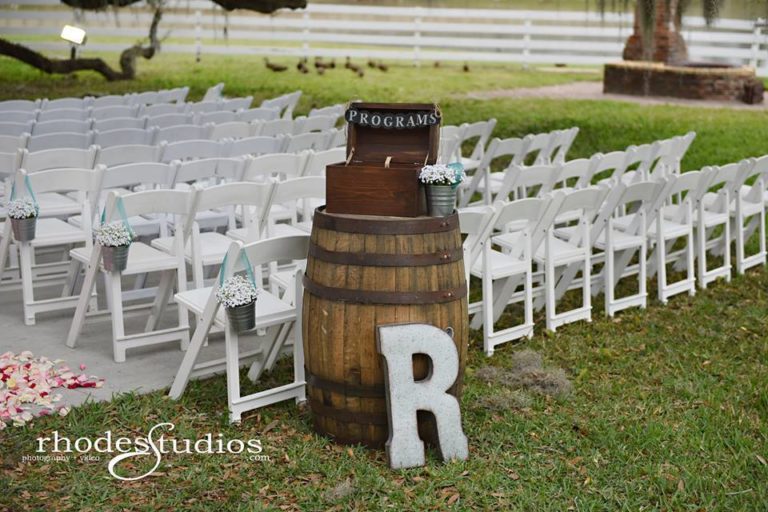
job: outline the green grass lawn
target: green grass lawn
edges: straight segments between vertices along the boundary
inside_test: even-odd
[[[239,426],[228,426],[223,404],[226,391],[223,377],[193,383],[183,399],[175,403],[161,393],[122,396],[107,404],[90,404],[73,410],[68,417],[40,419],[31,426],[0,431],[0,509],[13,510],[400,510],[681,510],[764,511],[768,502],[768,272],[761,267],[728,283],[720,281],[695,297],[677,296],[665,307],[652,300],[648,310],[629,310],[613,320],[603,319],[601,297],[594,304],[594,323],[570,324],[547,336],[540,317],[535,338],[500,348],[490,360],[481,355],[481,333],[473,332],[463,405],[464,429],[470,441],[470,460],[443,465],[432,453],[425,468],[398,472],[389,471],[383,453],[335,445],[312,433],[310,413],[287,403],[248,414]],[[475,67],[467,74],[456,68],[393,67],[388,74],[370,73],[362,80],[341,69],[326,76],[266,73],[259,59],[221,59],[196,66],[191,60],[163,58],[141,65],[137,82],[108,84],[93,76],[51,78],[1,58],[2,98],[115,92],[190,84],[195,99],[214,81],[225,80],[228,95],[254,94],[258,99],[298,88],[306,91],[300,109],[356,98],[386,101],[439,101],[448,124],[497,117],[499,137],[574,126],[582,128],[570,157],[615,150],[692,130],[699,134],[683,164],[686,170],[768,153],[768,113],[608,102],[513,99],[483,101],[460,99],[467,91],[550,84],[596,77],[553,74],[498,66]],[[117,435],[138,435],[162,420],[177,424],[176,438],[197,438],[209,432],[230,439],[260,438],[270,462],[250,462],[239,456],[165,455],[157,475],[137,482],[118,482],[107,474],[106,461],[21,464],[20,456],[33,453],[35,438],[58,430],[70,437],[98,437],[109,428]],[[486,366],[509,370],[522,349],[539,351],[548,366],[563,369],[573,386],[571,393],[554,396],[488,377]],[[284,361],[264,384],[286,380],[290,370]],[[152,466],[140,458],[133,467],[137,473]]]

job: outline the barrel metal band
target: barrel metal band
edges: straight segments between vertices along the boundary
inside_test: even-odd
[[[433,291],[386,291],[354,290],[342,288],[330,287],[316,283],[305,274],[303,280],[305,290],[318,297],[328,300],[364,304],[431,304],[452,302],[466,297],[467,291],[466,282],[459,287],[453,289]]]
[[[364,398],[385,398],[385,393],[383,384],[376,386],[368,386],[357,384],[344,383],[328,380],[317,376],[305,368],[306,381],[309,386],[323,390],[341,394],[349,397]]]
[[[386,217],[374,218],[363,218],[326,214],[324,207],[318,207],[313,218],[313,224],[316,228],[340,232],[366,234],[395,235],[401,234],[406,235],[435,233],[452,231],[459,228],[459,219],[456,213],[446,217],[426,217],[407,219],[398,217],[388,221]]]
[[[463,251],[461,247],[439,251],[435,253],[417,254],[393,254],[371,253],[358,253],[330,251],[311,242],[309,249],[309,255],[320,261],[342,265],[390,267],[426,266],[447,264],[460,260],[463,256]]]
[[[378,413],[362,412],[351,411],[343,409],[339,409],[325,405],[315,399],[310,398],[308,401],[310,408],[314,414],[332,419],[338,422],[347,423],[367,424],[372,425],[388,425],[388,420],[386,412]]]

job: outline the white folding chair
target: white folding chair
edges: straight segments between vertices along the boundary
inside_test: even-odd
[[[73,110],[78,109],[83,110],[89,107],[92,100],[91,96],[83,98],[62,98],[51,100],[47,99],[43,99],[41,104],[40,109],[44,111],[48,110],[63,109],[71,109]]]
[[[131,98],[129,102],[130,104],[141,105],[139,106],[153,105],[158,103],[162,103],[162,99],[161,94],[157,91],[146,91],[139,93],[135,93]]]
[[[14,136],[0,135],[0,152],[7,153],[16,153],[20,149],[26,149],[27,144],[29,136],[30,135],[26,133],[18,136]]]
[[[481,121],[464,125],[465,127],[460,144],[462,146],[477,139],[470,154],[465,156],[462,150],[461,162],[465,169],[469,171],[475,170],[480,164],[484,156],[486,147],[497,122],[494,118],[485,121]]]
[[[279,180],[284,180],[299,177],[303,174],[308,158],[308,153],[276,153],[274,154],[266,154],[256,157],[250,159],[243,174],[243,181],[264,181],[271,177],[275,177]]]
[[[165,103],[184,103],[188,94],[190,89],[188,86],[187,86],[160,91],[160,100]]]
[[[266,121],[270,121],[278,119],[280,115],[280,111],[275,108],[263,108],[259,107],[245,110],[237,113],[238,120],[245,122]]]
[[[169,393],[172,398],[181,397],[190,377],[222,370],[222,366],[226,369],[227,379],[229,418],[231,422],[239,422],[243,413],[281,401],[291,399],[302,402],[306,399],[305,390],[304,361],[300,320],[302,313],[302,288],[299,270],[294,277],[296,304],[291,304],[262,289],[256,302],[256,333],[268,329],[266,336],[256,336],[257,349],[244,353],[239,352],[240,338],[244,336],[236,332],[229,323],[215,296],[219,286],[235,273],[287,258],[300,259],[306,257],[309,245],[309,235],[259,241],[244,246],[237,242],[233,242],[228,252],[218,278],[213,287],[177,294],[176,301],[202,317]],[[255,359],[248,376],[256,381],[264,369],[269,369],[284,349],[287,335],[292,330],[294,334],[293,349],[293,379],[291,383],[241,397],[239,368],[243,360]],[[196,364],[202,345],[213,326],[224,329],[226,353],[224,361],[219,360]]]
[[[590,176],[599,165],[600,160],[603,158],[603,155],[598,153],[589,158],[584,158],[571,160],[561,163],[560,173],[558,179],[558,183],[554,186],[558,189],[567,190],[572,190],[585,187],[578,187],[585,176]]]
[[[589,168],[587,174],[583,175],[574,187],[578,189],[587,188],[593,184],[602,183],[608,184],[618,182],[619,177],[624,173],[628,162],[632,157],[627,154],[631,151],[631,148],[626,151],[616,151],[605,154],[598,153],[592,157],[595,158],[594,165]]]
[[[159,128],[157,136],[157,140],[172,143],[193,140],[206,140],[210,139],[210,135],[213,125],[196,125],[188,124],[186,125],[176,125],[163,128]]]
[[[91,118],[100,120],[116,118],[135,118],[139,115],[140,107],[137,105],[124,105],[120,106],[114,106],[95,108],[91,108],[90,115]]]
[[[736,198],[735,205],[732,201],[731,215],[732,219],[732,231],[736,240],[736,266],[738,274],[743,274],[747,269],[757,265],[766,265],[766,214],[765,209],[768,202],[768,156],[764,156],[755,160],[751,169],[747,174],[746,180],[754,180],[752,185],[742,185]],[[751,255],[747,255],[747,242],[756,230],[758,233],[758,251]]]
[[[93,120],[92,129],[98,131],[109,131],[121,129],[145,129],[147,125],[147,117],[140,117],[138,118],[112,118],[100,120]]]
[[[552,148],[551,148],[553,152],[551,158],[554,163],[565,163],[567,158],[567,154],[579,132],[579,127],[572,127],[572,128],[561,130]]]
[[[89,248],[71,250],[72,257],[87,265],[83,284],[74,317],[66,341],[69,347],[74,348],[84,324],[88,301],[95,282],[96,274],[100,272],[104,275],[111,316],[114,361],[124,363],[127,349],[176,341],[180,342],[182,350],[186,349],[189,341],[188,313],[182,303],[177,307],[178,322],[175,326],[159,329],[158,324],[172,291],[174,279],[179,292],[183,293],[187,287],[186,267],[183,255],[185,243],[183,225],[184,219],[194,211],[197,194],[195,189],[189,191],[167,190],[150,190],[120,196],[116,193],[109,194],[104,217],[107,222],[118,221],[123,213],[128,218],[153,214],[170,215],[176,219],[176,226],[174,244],[176,257],[153,248],[141,241],[134,241],[130,247],[126,270],[106,272],[101,263],[102,248],[98,243]],[[143,332],[125,334],[123,311],[122,276],[145,274],[158,271],[162,276]]]
[[[247,155],[257,156],[265,154],[275,153],[279,153],[284,144],[282,136],[273,137],[255,136],[230,141],[223,153],[230,157],[235,157]]]
[[[438,163],[448,164],[451,163],[458,162],[460,151],[460,144],[461,140],[459,136],[446,137],[441,135],[439,148],[438,151]]]
[[[489,145],[487,150],[475,172],[471,175],[471,179],[463,181],[458,188],[459,196],[459,207],[469,206],[473,195],[480,192],[483,196],[481,203],[491,205],[493,196],[500,190],[506,172],[512,165],[522,165],[529,139],[509,138],[504,140],[495,137]],[[500,172],[492,172],[492,166],[497,166],[500,159],[504,169]]]
[[[65,109],[41,110],[37,117],[37,122],[60,121],[71,120],[84,121],[89,119],[90,115],[90,111],[86,109],[74,108],[67,108]]]
[[[101,148],[105,148],[122,145],[154,145],[158,129],[153,127],[148,129],[120,129],[101,132],[96,130],[93,143]]]
[[[338,164],[344,162],[346,158],[346,148],[333,148],[323,151],[310,151],[307,155],[306,164],[301,176],[325,176],[326,166],[333,164]]]
[[[524,167],[526,166],[513,165],[507,170],[498,192],[493,198],[497,201],[508,201],[511,194],[516,198],[535,197],[542,197],[552,191],[555,185],[559,180],[562,167],[560,164],[543,164]],[[559,219],[560,223],[565,219]]]
[[[225,138],[236,139],[242,139],[250,137],[254,129],[254,127],[249,123],[241,121],[235,121],[231,122],[224,122],[213,126],[210,137],[213,140],[220,140]]]
[[[165,114],[154,116],[147,116],[146,126],[155,126],[161,129],[165,129],[174,128],[180,126],[185,126],[194,125],[194,115],[187,113],[174,113],[170,114]]]
[[[345,104],[336,104],[329,106],[311,109],[307,117],[324,116],[333,116],[337,118],[343,116],[347,108]]]
[[[92,124],[90,120],[83,121],[75,120],[53,120],[55,121],[36,122],[32,128],[31,135],[35,136],[65,132],[74,133],[79,133],[83,134],[88,132],[91,128]]]
[[[298,135],[284,135],[283,152],[288,153],[295,153],[309,150],[322,151],[328,148],[329,139],[331,134],[324,132],[311,132]]]
[[[44,135],[30,136],[26,145],[28,150],[34,152],[52,149],[65,149],[69,148],[84,149],[88,149],[92,144],[94,132],[80,133],[60,132],[62,133],[52,133]]]
[[[532,269],[532,256],[535,244],[540,244],[546,232],[540,228],[541,220],[547,221],[551,219],[552,203],[550,197],[523,199],[511,202],[496,202],[494,206],[495,213],[489,221],[488,233],[482,232],[480,258],[472,261],[471,274],[482,279],[482,305],[479,312],[472,318],[470,326],[476,329],[483,325],[484,353],[488,356],[493,354],[497,345],[526,336],[532,336],[534,327],[532,303],[533,292]],[[522,323],[497,331],[495,325],[510,302],[519,286],[522,286],[521,298],[524,315]],[[509,224],[519,227],[516,231],[493,237],[493,230],[507,231]],[[498,250],[492,247],[497,244],[508,249]]]
[[[211,123],[215,125],[220,124],[237,122],[239,121],[236,113],[229,111],[215,111],[211,112],[195,113],[194,120],[194,124],[200,124]]]
[[[346,148],[347,141],[346,134],[346,129],[342,128],[336,128],[330,130],[328,149],[331,149],[343,147]]]
[[[77,266],[71,265],[61,296],[42,300],[34,297],[35,284],[42,273],[32,272],[35,265],[35,250],[83,244],[87,246],[91,244],[90,233],[90,223],[94,201],[94,196],[98,195],[103,168],[94,169],[58,169],[43,171],[31,175],[22,170],[17,174],[15,190],[24,192],[29,196],[40,193],[50,193],[77,192],[81,218],[84,222],[82,229],[72,226],[65,221],[51,216],[41,208],[36,228],[35,238],[30,241],[17,241],[22,287],[24,318],[25,325],[35,325],[36,315],[40,313],[74,308],[78,299],[74,294]],[[5,257],[9,250],[11,235],[11,222],[6,220],[0,244],[0,278],[5,264]],[[47,265],[49,271],[55,265]],[[62,266],[59,261],[54,267]]]
[[[180,115],[178,114],[189,115],[186,111],[186,103],[162,103],[160,104],[156,104],[145,106],[141,108],[139,114],[151,118],[159,118],[168,115]],[[162,119],[161,122],[165,122]]]
[[[262,101],[260,105],[261,108],[271,108],[278,109],[283,119],[292,119],[294,110],[301,96],[302,92],[301,90],[290,93],[275,98]]]
[[[23,124],[34,122],[36,121],[38,112],[36,111],[0,111],[0,119],[2,120],[2,124],[9,123],[25,123]]]
[[[0,112],[13,111],[23,111],[32,112],[40,108],[41,100],[10,100],[0,101]]]
[[[220,101],[206,101],[187,103],[186,106],[186,112],[193,114],[197,114],[206,113],[216,112],[220,110]]]
[[[100,108],[129,105],[131,97],[130,95],[103,95],[105,96],[93,97],[92,96],[90,104],[93,109],[98,109]]]
[[[3,121],[5,122],[0,122],[0,135],[7,136],[13,136],[17,137],[23,134],[30,134],[32,131],[35,123],[34,121],[20,122],[7,122]]]

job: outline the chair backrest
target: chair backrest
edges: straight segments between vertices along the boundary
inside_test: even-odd
[[[546,165],[539,165],[529,166],[513,165],[506,173],[500,189],[494,200],[499,200],[506,201],[509,195],[513,193],[519,194],[519,198],[528,197],[541,197],[551,192],[559,178],[562,167],[560,164],[550,164]]]
[[[47,99],[43,99],[41,105],[41,110],[68,109],[86,109],[90,107],[91,97],[86,97],[84,98],[62,98],[51,100]]]
[[[195,119],[194,117],[195,124],[200,124],[211,123],[215,124],[230,123],[238,121],[238,117],[236,113],[231,111],[215,111],[211,112],[206,112],[195,114]]]
[[[325,192],[326,178],[321,176],[311,176],[307,177],[295,178],[276,183],[273,195],[273,203],[278,204],[305,199],[325,199]]]
[[[90,116],[90,111],[86,109],[76,108],[61,108],[63,109],[43,110],[38,114],[37,121],[40,122],[61,120],[59,121],[70,120],[78,120],[82,121],[87,120]]]
[[[240,182],[217,185],[200,190],[197,206],[198,212],[231,206],[241,206],[243,212],[250,212],[243,215],[243,225],[247,230],[246,239],[251,240],[258,240],[263,236],[264,224],[263,219],[269,210],[276,181],[270,180],[263,183],[254,183]]]
[[[283,138],[279,136],[277,137],[255,136],[234,140],[229,142],[224,154],[231,157],[247,155],[257,156],[270,153],[279,153],[284,144]]]
[[[144,117],[131,118],[127,117],[122,117],[120,118],[114,118],[99,120],[97,119],[93,120],[92,129],[100,131],[108,131],[120,129],[142,129],[146,128],[148,118]]]
[[[326,165],[335,164],[344,162],[346,158],[346,148],[340,147],[316,152],[312,151],[308,153],[304,170],[301,176],[325,176]]]
[[[552,149],[559,134],[556,130],[551,132],[528,135],[528,143],[525,149],[525,154],[521,163],[527,163],[537,165],[548,164],[552,162]]]
[[[20,149],[26,148],[27,143],[29,136],[27,133],[18,136],[0,135],[0,152],[7,153],[16,153]]]
[[[154,145],[157,134],[157,128],[152,127],[148,129],[122,129],[106,131],[102,132],[98,131],[95,132],[94,143],[102,148],[104,148],[121,145]]]
[[[21,158],[20,166],[30,173],[51,169],[60,168],[94,168],[98,149],[94,146],[87,149],[69,148],[54,149],[38,151],[30,151],[27,149],[20,150]]]
[[[202,100],[204,102],[219,101],[222,97],[222,92],[225,86],[224,82],[220,82],[208,88]]]
[[[232,180],[240,181],[243,170],[246,164],[245,160],[237,158],[230,158],[219,157],[215,158],[208,158],[183,162],[178,162],[178,166],[175,175],[173,186],[182,183],[189,183],[214,178],[224,178]]]
[[[650,144],[637,145],[628,147],[626,153],[626,159],[623,166],[622,174],[615,174],[611,177],[614,181],[618,181],[623,174],[631,171],[635,172],[633,181],[641,181],[650,179],[650,171],[660,149],[658,141]]]
[[[92,108],[90,112],[90,117],[94,119],[101,119],[122,118],[126,117],[131,118],[137,117],[140,109],[138,105],[123,105],[119,106],[111,106],[96,108]]]
[[[165,148],[161,156],[161,161],[165,162],[169,162],[173,160],[184,160],[206,158],[212,158],[224,156],[226,148],[226,142],[221,142],[209,140],[183,140],[183,141],[168,143]]]
[[[300,134],[314,132],[322,132],[329,129],[334,128],[338,118],[334,116],[315,116],[310,118],[296,119],[294,122],[294,134]]]
[[[476,138],[477,140],[468,158],[478,161],[482,159],[489,140],[497,122],[495,118],[484,121],[479,121],[474,123],[466,124],[461,143],[463,144]]]
[[[99,150],[96,162],[110,167],[137,162],[159,162],[164,145],[140,145],[129,144],[125,145],[118,145],[104,148]]]
[[[54,120],[35,123],[30,134],[34,136],[57,133],[79,133],[83,134],[88,132],[91,128],[92,122],[89,120],[84,121],[74,120]]]
[[[746,159],[739,162],[713,168],[714,172],[708,185],[709,188],[718,188],[717,193],[719,197],[707,208],[719,212],[726,212],[731,203],[741,191],[742,186],[748,178],[755,165],[755,159]]]
[[[589,175],[593,169],[597,167],[599,159],[603,158],[601,154],[596,154],[589,158],[574,159],[560,164],[562,165],[558,182],[564,187],[570,187],[577,188],[583,177]]]
[[[162,97],[158,91],[146,91],[144,92],[135,94],[130,100],[131,104],[142,105],[151,105],[162,102]]]
[[[41,100],[6,100],[4,101],[0,101],[0,112],[13,111],[23,111],[32,112],[40,108]]]
[[[330,149],[342,147],[346,147],[347,135],[346,129],[342,128],[337,128],[329,130],[330,135],[329,138],[328,149]]]
[[[147,116],[146,126],[156,126],[161,129],[174,128],[178,126],[187,126],[191,125],[194,126],[194,115],[187,113],[177,113],[173,114],[165,114],[154,116]]]
[[[128,105],[131,99],[131,95],[104,95],[106,96],[93,97],[90,104],[93,109],[100,109],[98,108]]]
[[[572,128],[561,130],[551,149],[551,158],[554,163],[562,163],[566,162],[567,154],[579,132],[579,127],[572,127]]]
[[[17,122],[0,122],[0,135],[9,136],[19,136],[25,133],[31,133],[34,125],[34,121],[29,121],[21,123]]]
[[[175,176],[176,170],[176,165],[154,162],[145,162],[141,163],[129,163],[104,169],[104,175],[102,181],[102,188],[107,189],[112,188],[127,187],[129,188],[138,185],[152,185],[152,188],[170,188]]]
[[[100,188],[104,170],[104,166],[98,166],[95,168],[63,168],[51,169],[32,173],[28,173],[24,168],[19,171],[23,181],[24,175],[28,178],[32,189],[35,194],[51,192],[62,192],[79,191],[91,194],[96,194]],[[19,191],[25,188],[23,184],[17,181],[16,190]]]
[[[288,135],[284,136],[284,143],[283,152],[288,153],[292,153],[309,150],[321,151],[327,149],[328,144],[331,134],[327,132],[311,132],[297,135]]]
[[[346,104],[334,104],[336,105],[325,106],[327,107],[315,108],[311,109],[307,117],[311,118],[317,116],[333,116],[338,118],[344,115],[346,108]]]
[[[467,282],[469,282],[468,275],[472,265],[479,255],[482,248],[482,244],[488,237],[493,227],[492,221],[496,213],[493,207],[489,206],[483,206],[475,209],[459,211],[459,221],[461,233],[467,235],[463,243],[464,261],[467,278]]]
[[[189,92],[189,87],[187,86],[160,91],[160,101],[167,103],[183,103],[186,99]]]
[[[605,179],[611,179],[616,175],[621,176],[626,168],[627,155],[627,151],[616,151],[605,154],[599,153],[596,156],[600,157],[594,161],[594,167],[578,181],[576,188],[585,188],[591,185],[593,181]]]
[[[249,109],[253,101],[253,96],[225,99],[220,102],[219,107],[220,110],[225,111],[235,112],[241,110]]]
[[[493,204],[496,214],[492,220],[493,229],[504,232],[510,224],[516,225],[524,224],[526,230],[531,238],[531,248],[534,253],[543,241],[546,234],[555,217],[556,211],[562,198],[562,194],[536,198],[527,198],[509,202],[498,201]],[[510,255],[519,258],[525,249],[522,245],[511,250]]]
[[[231,122],[225,122],[214,125],[211,132],[210,138],[214,140],[220,140],[225,138],[238,139],[243,139],[251,136],[254,127],[249,123],[242,121],[233,121]],[[232,114],[227,112],[223,112],[223,114]]]
[[[277,177],[280,179],[288,179],[298,177],[303,173],[306,163],[307,155],[303,153],[290,154],[286,153],[264,155],[250,159],[243,174],[243,181],[264,181],[268,178],[273,177]]]
[[[129,218],[133,216],[155,214],[167,214],[185,218],[195,211],[198,192],[195,188],[185,190],[169,190],[165,189],[149,190],[120,195],[113,191],[108,196],[106,206],[106,214],[105,218],[107,222],[118,220],[119,214],[116,207],[117,198],[121,198],[126,214]]]
[[[681,223],[684,222],[688,214],[688,207],[685,205],[690,205],[691,211],[695,210],[699,201],[706,192],[712,179],[716,173],[716,170],[710,167],[706,167],[699,171],[692,171],[684,173],[674,179],[674,183],[668,191],[667,199],[666,203],[673,203],[677,198],[680,206],[670,220]]]
[[[280,112],[278,109],[268,108],[263,108],[259,107],[242,111],[237,113],[238,120],[246,122],[261,121],[271,121],[279,118]]]
[[[186,112],[194,114],[216,112],[220,110],[220,101],[206,101],[187,103],[186,106]]]
[[[242,249],[246,254],[251,265],[255,267],[274,262],[290,260],[301,260],[306,259],[309,248],[309,242],[310,238],[308,234],[306,235],[295,235],[263,240],[254,242],[244,245]],[[241,257],[234,260],[228,257],[228,263],[231,262],[237,271],[244,269]]]
[[[140,115],[152,118],[168,115],[177,114],[186,114],[186,104],[182,103],[178,104],[174,103],[163,103],[159,104],[144,106],[140,111]]]
[[[441,136],[437,159],[438,163],[448,164],[460,161],[460,144],[461,140],[459,136],[445,137]]]
[[[585,222],[591,224],[594,219],[603,205],[604,200],[611,188],[605,187],[592,186],[588,188],[567,192],[558,191],[554,194],[563,194],[563,198],[559,205],[555,219],[565,214],[573,212],[580,212],[579,218],[580,222]],[[552,226],[554,226],[554,219]]]
[[[254,128],[253,135],[270,136],[293,134],[294,129],[294,121],[291,119],[276,119],[278,120],[266,121],[259,123],[254,123]]]
[[[93,132],[81,133],[62,132],[60,133],[53,133],[42,135],[31,136],[28,141],[27,148],[31,151],[39,151],[57,148],[67,148],[86,149],[90,147],[94,136]]]
[[[294,91],[296,92],[286,94],[275,98],[262,101],[260,107],[265,108],[277,108],[282,114],[282,118],[287,119],[292,119],[293,113],[302,93],[301,91]]]
[[[667,186],[667,180],[663,178],[654,181],[646,181],[634,183],[630,185],[618,184],[611,188],[622,192],[619,198],[614,204],[607,205],[600,213],[594,224],[594,228],[591,233],[592,243],[594,244],[601,232],[600,228],[606,225],[616,212],[632,211],[635,215],[633,220],[625,229],[626,233],[632,235],[642,235],[642,229],[644,225],[641,221],[646,217],[646,224],[655,217],[654,209],[662,196],[664,190]]]
[[[11,152],[0,152],[0,180],[4,180],[9,177],[13,176],[21,166],[21,160],[22,152],[15,150]],[[6,189],[4,192],[7,195],[10,191]]]
[[[208,139],[213,125],[202,125],[185,124],[181,125],[176,125],[158,129],[157,140],[170,143],[193,140],[204,140]],[[152,125],[151,119],[148,124]]]
[[[2,123],[27,123],[31,122],[36,121],[38,112],[36,111],[0,111],[0,119]]]

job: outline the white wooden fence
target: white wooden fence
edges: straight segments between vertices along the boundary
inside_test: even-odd
[[[586,11],[537,11],[486,9],[459,9],[318,4],[311,1],[307,10],[286,11],[270,16],[241,11],[227,13],[206,0],[172,0],[161,24],[161,34],[170,33],[162,51],[200,54],[320,56],[408,60],[418,63],[435,60],[535,64],[595,65],[620,59],[624,41],[632,32],[632,13],[600,13]],[[117,51],[125,48],[126,42],[145,37],[152,14],[142,5],[114,11],[80,13],[64,7],[56,0],[0,0],[0,33],[13,36],[36,36],[29,41],[30,46],[47,50],[66,50],[65,44],[54,39],[63,24],[73,22],[87,30],[90,40],[85,51]],[[684,32],[691,60],[752,65],[762,76],[768,76],[768,38],[762,21],[722,19],[709,28],[701,17],[685,17]],[[41,34],[52,36],[50,41],[40,39]]]

